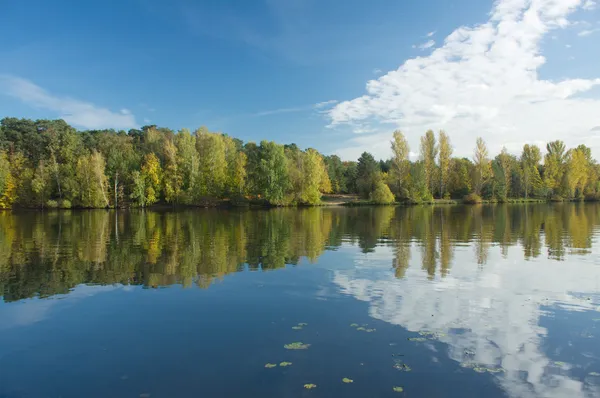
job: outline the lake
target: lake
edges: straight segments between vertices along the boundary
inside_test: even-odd
[[[528,205],[466,206],[396,208],[388,207],[239,210],[6,212],[0,215],[0,398],[182,397],[600,397],[600,204],[538,204]]]

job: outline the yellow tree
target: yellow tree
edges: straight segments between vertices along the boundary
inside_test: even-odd
[[[13,203],[16,199],[16,186],[10,168],[10,163],[4,151],[0,152],[0,209],[6,209],[11,207]]]
[[[438,152],[438,146],[437,146],[434,132],[432,130],[428,130],[425,135],[421,139],[421,145],[420,150],[422,159],[424,163],[425,173],[425,184],[430,193],[433,195],[434,189],[436,184],[435,179],[435,160],[437,156]]]
[[[105,161],[101,154],[94,151],[93,153],[85,155],[79,157],[76,167],[76,179],[79,185],[79,203],[82,207],[91,208],[97,208],[108,207],[109,203],[107,194],[108,186],[108,181],[104,172],[105,168]]]
[[[245,195],[246,191],[246,181],[247,173],[246,169],[247,161],[247,156],[243,151],[238,151],[235,155],[234,162],[232,166],[230,166],[230,182],[231,192],[234,192],[241,197]]]
[[[577,149],[573,149],[568,152],[567,171],[567,178],[570,196],[574,198],[583,194],[583,191],[588,179],[589,163],[587,158],[585,152],[578,148]]]
[[[410,149],[406,139],[401,131],[398,130],[393,132],[392,149],[393,154],[392,161],[392,167],[391,171],[393,183],[392,186],[395,186],[397,195],[403,198],[407,198],[411,195],[408,190],[408,182],[410,166],[409,157]]]
[[[226,185],[227,177],[226,144],[222,134],[210,133],[201,129],[197,131],[197,140],[196,144],[199,155],[200,171],[200,180],[201,182],[200,191],[203,196],[209,196],[215,198],[220,198],[224,193]]]
[[[482,138],[478,136],[476,143],[476,147],[474,153],[473,161],[474,165],[473,182],[473,187],[474,191],[477,195],[481,195],[481,192],[484,185],[487,182],[491,175],[491,169],[487,146]]]
[[[300,202],[308,204],[320,204],[321,192],[327,192],[331,190],[331,185],[325,164],[321,155],[315,149],[308,149],[302,158],[303,169],[302,188],[302,192],[300,198]]]
[[[450,163],[453,150],[449,137],[443,130],[439,132],[439,154],[440,186],[440,197],[443,198],[446,193],[446,188],[448,184],[450,173]]]
[[[160,200],[161,189],[162,173],[160,162],[154,153],[149,153],[144,158],[144,162],[142,166],[140,175],[143,181],[145,190],[144,194],[145,198],[144,203],[146,205],[152,205]]]
[[[565,173],[566,163],[567,157],[565,144],[562,141],[558,140],[557,141],[549,142],[546,147],[547,152],[544,158],[544,182],[548,189],[555,193],[560,191],[562,186]]]

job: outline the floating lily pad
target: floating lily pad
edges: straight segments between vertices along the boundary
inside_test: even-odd
[[[343,378],[342,380],[343,382],[348,384],[349,383],[353,383],[353,380],[348,378]]]
[[[304,329],[300,326],[293,326],[292,329],[297,330],[301,330]]]
[[[268,363],[263,367],[268,368],[275,368],[277,365],[278,364]]]
[[[351,327],[358,327],[359,325],[355,323],[350,324]]]
[[[566,363],[559,361],[554,361],[553,364],[557,366],[561,366],[561,367],[566,365]]]
[[[484,373],[488,370],[486,368],[482,367],[474,367],[473,370],[478,373]]]
[[[310,346],[310,344],[305,344],[301,342],[295,342],[293,343],[292,343],[284,345],[284,348],[291,350],[301,350],[308,349]]]
[[[423,342],[427,340],[426,338],[420,337],[411,337],[413,338],[408,338],[409,341],[419,342]]]
[[[360,331],[364,331],[367,330],[363,327],[359,327],[355,330]]]
[[[400,371],[406,372],[410,372],[412,369],[410,366],[400,360],[396,360],[393,362],[395,362],[393,366],[396,369]]]
[[[590,372],[589,375],[592,376],[600,376],[600,373],[596,372]]]
[[[393,387],[393,391],[396,392],[400,393],[404,391],[403,387],[398,386],[394,386],[396,387]]]
[[[286,361],[282,362],[278,365],[281,367],[285,367],[290,366],[293,364],[290,362],[284,362]]]
[[[425,331],[419,331],[419,334],[423,336],[435,335],[435,332]]]
[[[317,387],[317,385],[313,384],[304,384],[304,388],[307,389],[313,389]]]
[[[366,329],[365,331],[368,333],[374,332],[377,330],[375,329]]]

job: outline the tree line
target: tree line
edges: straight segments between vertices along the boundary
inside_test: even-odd
[[[466,202],[479,202],[483,199],[501,202],[505,202],[512,198],[535,198],[559,201],[566,200],[596,200],[600,198],[600,165],[592,158],[591,149],[583,145],[568,150],[561,140],[549,142],[546,146],[546,153],[543,157],[540,146],[525,144],[519,156],[511,154],[504,147],[499,154],[492,158],[483,139],[479,136],[476,140],[472,158],[462,158],[452,157],[453,149],[449,136],[441,130],[437,137],[430,129],[420,140],[420,159],[414,162],[409,161],[409,147],[406,139],[400,131],[394,132],[392,144],[393,156],[389,163],[389,172],[382,177],[399,200],[414,202],[430,201],[434,198],[453,199],[464,198]]]
[[[134,210],[126,212],[93,211],[85,212],[0,212],[0,294],[7,302],[37,296],[45,297],[68,292],[81,283],[137,285],[156,287],[177,284],[207,287],[214,281],[232,273],[247,270],[276,270],[304,259],[314,263],[327,250],[335,250],[343,245],[354,245],[364,253],[375,252],[379,246],[391,247],[390,262],[396,276],[402,278],[411,266],[420,268],[429,278],[444,277],[451,271],[457,248],[471,247],[473,262],[485,267],[490,252],[497,250],[506,257],[512,249],[521,252],[525,259],[545,257],[560,261],[571,255],[592,254],[594,233],[600,224],[600,205],[560,204],[551,207],[535,205],[463,208],[446,206],[324,208],[316,207],[299,210],[285,208],[266,211],[189,211],[163,212]]]
[[[490,157],[485,142],[478,137],[472,159],[452,157],[453,149],[447,133],[428,131],[421,139],[419,160],[410,161],[408,141],[400,131],[393,132],[392,159],[378,161],[367,151],[356,161],[343,161],[336,155],[324,156],[314,149],[301,150],[296,144],[282,145],[268,141],[245,143],[226,134],[211,132],[203,126],[194,132],[184,129],[177,132],[153,125],[127,131],[103,130],[78,131],[63,120],[36,120],[5,118],[0,121],[0,207],[69,208],[145,207],[157,204],[188,205],[208,205],[227,200],[233,203],[257,202],[272,205],[319,205],[323,193],[356,194],[373,203],[429,203],[433,198],[506,201],[510,198],[595,199],[600,196],[600,170],[588,147],[582,145],[568,150],[562,141],[549,142],[544,158],[536,145],[525,145],[519,158],[504,150],[494,158]]]

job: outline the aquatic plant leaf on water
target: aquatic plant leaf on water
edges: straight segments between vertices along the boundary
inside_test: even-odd
[[[348,378],[344,378],[341,380],[345,383],[353,383],[353,380]]]
[[[293,326],[292,329],[295,330],[301,330],[304,329],[300,326]]]
[[[408,372],[412,371],[412,368],[408,365],[407,364],[402,362],[402,360],[397,359],[393,361],[395,362],[394,363],[393,367],[399,371]]]
[[[365,331],[368,333],[374,332],[377,330],[375,329],[366,329]]]
[[[474,367],[473,370],[478,373],[484,373],[486,372],[486,368],[480,367]]]
[[[566,363],[564,362],[558,361],[554,361],[553,364],[557,366],[561,366],[561,367],[566,365]]]
[[[393,391],[396,392],[400,393],[404,391],[403,387],[398,386],[394,386],[396,387],[393,387]]]
[[[278,365],[281,367],[285,367],[290,366],[293,364],[290,362],[284,362],[286,361],[282,362]]]
[[[364,331],[367,330],[363,327],[359,327],[355,330],[360,331]]]
[[[272,363],[268,363],[263,367],[268,368],[274,368],[278,365]]]
[[[590,372],[589,375],[592,376],[600,376],[600,373],[596,372]]]
[[[308,326],[308,323],[298,323],[298,326],[302,327],[307,326]]]
[[[284,348],[291,350],[301,350],[308,349],[310,346],[310,344],[305,344],[301,342],[293,342],[295,343],[286,344],[285,343]]]
[[[349,325],[351,326],[349,327],[358,327],[359,325],[355,323],[353,323]]]
[[[422,337],[411,337],[413,338],[408,338],[409,341],[418,342],[423,342],[427,340],[426,338]]]
[[[307,389],[312,389],[317,387],[317,385],[313,384],[304,384],[304,388]]]

